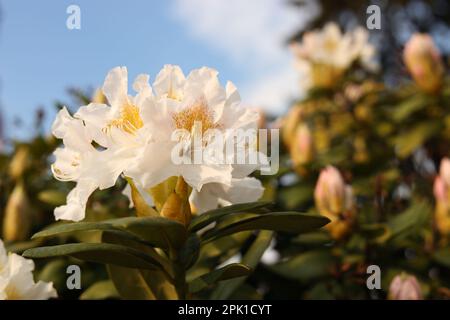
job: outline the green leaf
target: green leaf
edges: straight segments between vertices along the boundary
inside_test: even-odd
[[[110,280],[104,280],[95,283],[92,285],[81,294],[79,298],[81,300],[98,300],[111,299],[118,298],[119,294],[116,289],[112,281]]]
[[[294,209],[309,201],[313,200],[313,191],[314,189],[312,185],[301,183],[301,184],[284,188],[279,190],[278,195],[281,201],[288,210]]]
[[[199,256],[200,246],[200,240],[198,236],[194,233],[189,237],[185,244],[182,248],[179,253],[179,259],[182,263],[184,265],[185,269],[189,269],[197,260]]]
[[[19,242],[7,243],[9,244],[5,245],[7,253],[8,252],[12,252],[20,254],[26,250],[32,248],[36,247],[44,243],[43,239],[34,239],[34,240]]]
[[[301,282],[307,282],[314,281],[329,274],[329,270],[333,263],[334,259],[328,251],[310,251],[296,256],[288,260],[276,264],[269,267],[271,271],[286,278],[300,281]]]
[[[433,258],[436,262],[448,268],[450,268],[450,248],[446,247],[448,248],[443,248],[438,250],[434,253]]]
[[[154,270],[134,269],[122,267],[115,265],[108,265],[107,268],[109,275],[121,297],[125,299],[142,300],[167,299],[176,299],[177,295],[174,287],[171,283],[172,274],[171,267],[166,264],[164,257],[159,257],[157,260],[162,262],[165,272],[161,270]],[[116,232],[103,232],[102,241],[115,244],[123,245],[143,252],[152,256],[158,255],[155,249],[121,236]]]
[[[127,268],[114,265],[107,265],[107,269],[111,280],[114,284],[115,288],[123,299],[136,300],[155,300],[156,296],[151,289],[149,283],[150,279],[149,274],[145,272],[145,270]]]
[[[173,277],[173,269],[170,261],[165,257],[164,253],[159,254],[156,249],[150,246],[141,243],[132,238],[128,237],[126,232],[120,231],[104,231],[102,234],[102,242],[107,243],[119,245],[137,250],[151,257],[160,265],[169,278]]]
[[[207,288],[213,284],[219,281],[231,279],[239,277],[246,276],[250,274],[251,270],[250,268],[242,264],[237,263],[233,263],[219,269],[214,270],[195,279],[189,283],[189,290],[191,293],[195,293]]]
[[[260,231],[257,237],[250,247],[243,256],[241,263],[245,265],[254,270],[259,263],[262,256],[271,243],[273,236],[273,231]],[[244,282],[246,278],[244,277],[234,279],[226,280],[218,284],[217,288],[213,292],[211,295],[211,299],[216,300],[221,300],[228,299]]]
[[[421,123],[410,129],[406,132],[401,132],[398,136],[393,139],[393,143],[395,147],[396,151],[400,158],[404,158],[408,156],[415,150],[419,147],[433,135],[440,131],[441,125],[435,121],[429,122]]]
[[[397,122],[400,122],[407,118],[409,115],[421,109],[426,105],[426,102],[421,96],[415,95],[414,96],[401,103],[394,108],[391,113],[392,119]]]
[[[226,225],[223,227],[210,230],[203,236],[203,241],[209,241],[238,232],[252,230],[269,230],[293,233],[303,233],[315,230],[325,225],[329,222],[328,218],[322,216],[298,213],[299,212],[274,212],[261,215],[256,215],[242,219],[239,221]]]
[[[154,269],[158,269],[162,267],[154,258],[138,250],[119,245],[102,243],[79,243],[75,244],[67,244],[54,246],[40,247],[26,250],[23,254],[24,257],[31,258],[44,258],[64,256],[71,256],[78,259],[93,262],[109,264],[116,264],[122,266],[133,268]]]
[[[388,229],[389,237],[385,240],[406,236],[419,228],[423,227],[426,222],[428,221],[429,215],[431,212],[431,208],[427,201],[421,202],[413,202],[411,206],[404,212],[395,216],[388,221]]]
[[[311,246],[327,244],[327,243],[331,243],[333,240],[328,233],[324,232],[313,232],[309,233],[301,234],[292,239],[292,243],[294,244],[303,245],[307,245]]]
[[[248,203],[236,204],[217,209],[208,211],[194,218],[191,223],[189,227],[189,232],[194,232],[199,230],[225,216],[231,214],[245,212],[251,212],[271,205],[271,202],[252,202]]]
[[[101,222],[83,222],[59,224],[46,229],[35,234],[32,238],[36,238],[53,236],[61,234],[85,231],[111,231],[118,230],[125,231],[156,247],[166,248],[171,247],[178,248],[182,246],[186,238],[186,229],[181,223],[161,217],[128,217],[116,219],[108,220]]]
[[[205,273],[232,257],[242,248],[245,242],[252,235],[252,231],[238,233],[203,244],[200,249],[200,254],[194,266],[193,266],[188,270],[187,277],[188,281],[192,280]]]

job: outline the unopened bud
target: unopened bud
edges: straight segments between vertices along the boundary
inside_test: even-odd
[[[297,127],[294,140],[291,145],[290,150],[291,158],[295,166],[302,165],[311,161],[313,156],[313,142],[311,132],[306,124],[301,124]]]
[[[436,200],[436,202],[440,202],[447,203],[448,199],[448,190],[447,186],[444,181],[440,176],[437,176],[434,182],[433,188],[433,192]]]
[[[446,157],[441,160],[439,174],[444,183],[447,187],[450,186],[450,159]]]
[[[439,50],[438,50],[430,36],[426,34],[420,34],[418,33],[413,35],[407,43],[406,43],[403,55],[405,63],[414,80],[423,91],[430,93],[435,93],[441,88],[443,79],[444,69]]]
[[[317,209],[318,209],[319,213],[327,217],[332,221],[326,226],[326,228],[334,239],[341,239],[350,231],[353,224],[355,211],[354,208],[353,194],[351,186],[346,185],[342,177],[337,169],[331,166],[329,166],[321,172],[315,189],[314,195]]]
[[[137,217],[159,216],[157,212],[153,207],[151,202],[151,198],[147,191],[140,187],[135,184],[131,178],[125,178],[129,184],[130,189],[129,190],[129,195],[131,204],[135,207]]]
[[[28,238],[32,225],[30,207],[29,202],[22,183],[18,183],[15,187],[7,202],[3,224],[3,238],[7,241],[22,241]]]
[[[9,168],[9,173],[11,177],[15,180],[16,180],[22,176],[24,172],[28,169],[30,164],[29,154],[29,150],[26,146],[22,146],[17,149],[17,150],[14,156],[11,161]]]
[[[289,111],[285,118],[283,119],[282,128],[282,139],[285,145],[289,147],[294,138],[295,132],[299,122],[301,121],[302,113],[302,107],[299,105],[294,105]]]
[[[315,189],[314,195],[316,203],[320,213],[325,214],[339,215],[344,211],[345,197],[345,184],[343,179],[341,175],[337,169],[333,166],[329,166],[322,170],[319,176]]]
[[[390,285],[389,292],[388,296],[390,300],[422,300],[423,296],[421,288],[419,283],[415,277],[411,275],[405,274],[407,273],[402,273],[402,274],[395,276]]]
[[[191,209],[189,201],[189,197],[191,192],[191,189],[181,176],[176,179],[175,185],[171,190],[167,190],[168,194],[165,200],[162,204],[160,211],[160,215],[169,219],[177,221],[187,226],[188,226],[191,220]],[[173,178],[170,182],[170,186],[173,186]]]

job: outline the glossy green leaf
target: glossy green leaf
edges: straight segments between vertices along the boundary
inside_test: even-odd
[[[241,220],[225,226],[221,228],[213,229],[206,233],[203,238],[203,241],[209,241],[238,232],[250,230],[269,230],[293,233],[302,233],[312,231],[325,225],[329,222],[328,218],[322,216],[305,214],[294,212],[274,212],[261,215],[255,215]]]
[[[128,217],[98,222],[83,222],[59,224],[46,229],[35,234],[32,238],[47,237],[67,233],[86,231],[111,231],[118,230],[125,231],[156,247],[166,248],[170,246],[177,248],[183,244],[186,238],[186,232],[185,228],[182,224],[172,220],[161,217]]]
[[[242,247],[247,239],[252,235],[252,231],[238,233],[203,244],[200,249],[200,254],[194,266],[193,266],[188,270],[187,277],[188,281],[194,279],[207,272],[235,255]]]
[[[285,261],[276,264],[269,267],[271,271],[284,277],[302,282],[309,282],[317,280],[318,278],[326,276],[330,272],[334,259],[328,251],[311,251],[300,254]]]
[[[199,256],[200,246],[200,241],[199,237],[195,234],[192,234],[188,239],[185,244],[181,249],[179,253],[179,260],[182,262],[185,267],[185,269],[188,269],[195,263]]]
[[[31,258],[46,258],[64,256],[71,256],[78,259],[93,262],[109,264],[116,264],[122,266],[133,268],[154,269],[162,268],[161,267],[158,262],[152,257],[140,251],[127,247],[119,245],[102,243],[79,243],[74,244],[67,244],[54,246],[40,247],[26,250],[23,254],[24,257]]]
[[[423,227],[428,220],[429,216],[431,212],[431,208],[427,202],[414,202],[407,210],[395,216],[388,221],[388,230],[387,230],[389,237],[386,238],[389,240],[410,234],[410,233],[419,228]]]
[[[416,95],[410,98],[405,101],[404,101],[398,105],[392,110],[391,115],[394,121],[399,122],[403,121],[405,119],[410,115],[426,106],[426,101],[420,96]]]
[[[219,281],[231,279],[249,275],[251,271],[250,268],[242,264],[234,263],[218,269],[214,270],[195,279],[189,283],[189,290],[191,293],[195,293],[207,288],[213,284]]]
[[[124,299],[144,300],[165,299],[176,299],[177,295],[174,287],[169,281],[173,277],[170,265],[165,260],[161,255],[157,260],[163,265],[164,270],[149,270],[128,268],[115,265],[108,265],[107,269],[111,279],[120,295]],[[102,237],[102,241],[110,243],[122,245],[136,249],[154,257],[159,254],[156,250],[150,247],[123,237],[117,232],[112,232],[108,231],[103,233]]]
[[[259,209],[264,208],[272,204],[270,202],[253,202],[249,203],[235,204],[206,212],[194,218],[189,227],[189,231],[194,232],[199,230],[225,216],[230,214],[246,212],[253,212]]]
[[[146,275],[148,275],[144,270],[127,268],[114,265],[108,265],[107,268],[110,278],[119,294],[123,299],[134,300],[155,300],[156,296],[151,289],[149,284],[150,278]]]
[[[409,156],[412,152],[422,145],[430,137],[441,130],[440,124],[436,122],[426,122],[417,125],[411,129],[406,132],[403,132],[393,139],[393,143],[395,147],[397,154],[402,158]]]

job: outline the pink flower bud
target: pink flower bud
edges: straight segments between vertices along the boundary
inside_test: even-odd
[[[441,88],[444,70],[439,51],[435,45],[432,38],[426,34],[421,34],[417,33],[412,36],[405,46],[403,55],[406,66],[419,87],[426,92],[432,93],[437,91]]]
[[[419,283],[415,277],[411,275],[405,274],[407,273],[402,273],[402,274],[395,276],[390,285],[389,292],[388,296],[390,300],[422,300],[423,296],[421,288]]]
[[[433,190],[435,198],[437,202],[447,202],[447,191],[448,193],[447,187],[443,180],[440,176],[437,176],[434,182]]]
[[[300,165],[304,164],[308,162],[312,159],[313,153],[313,144],[311,132],[306,124],[300,124],[297,128],[295,133],[295,137],[290,149],[291,153],[291,157],[294,165]]]
[[[439,174],[446,186],[450,186],[450,159],[445,157],[441,160]]]
[[[346,210],[345,206],[347,201],[346,198],[346,185],[339,171],[334,166],[329,166],[321,171],[316,186],[314,194],[316,205],[320,213],[327,215],[338,215],[342,213]]]

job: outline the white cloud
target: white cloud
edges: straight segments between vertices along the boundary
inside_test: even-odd
[[[293,66],[292,56],[285,44],[286,39],[294,32],[304,25],[308,18],[312,16],[317,8],[314,2],[310,2],[307,9],[298,10],[283,0],[175,0],[173,8],[176,18],[186,25],[191,34],[212,47],[225,52],[246,76],[245,81],[239,88],[243,99],[245,103],[261,107],[274,113],[279,113],[286,107],[286,103],[299,94],[298,78],[297,73]]]

